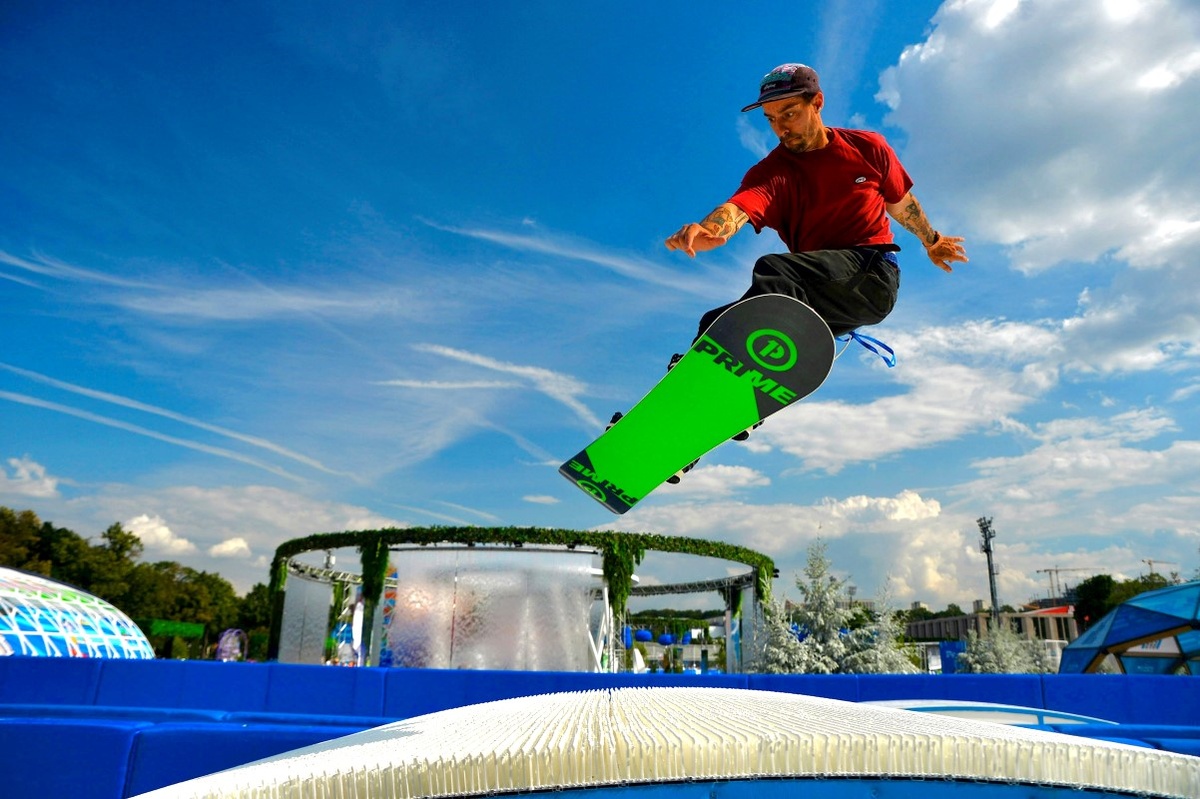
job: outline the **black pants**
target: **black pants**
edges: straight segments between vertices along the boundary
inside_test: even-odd
[[[843,335],[859,327],[878,323],[888,315],[896,302],[899,286],[899,273],[894,254],[867,247],[769,255],[760,258],[754,267],[751,286],[740,299],[767,294],[783,294],[800,300],[811,306],[829,325],[834,336]],[[699,323],[698,338],[721,313],[734,302],[706,312]]]

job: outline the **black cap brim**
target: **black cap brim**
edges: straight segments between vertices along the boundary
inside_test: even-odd
[[[741,109],[743,113],[754,109],[760,107],[765,103],[771,102],[795,96],[801,96],[810,93],[808,90],[801,90],[790,88],[776,92],[770,93],[760,98],[757,102],[751,104]]]

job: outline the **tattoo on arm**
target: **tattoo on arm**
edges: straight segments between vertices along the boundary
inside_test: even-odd
[[[710,233],[716,236],[728,238],[738,231],[748,220],[748,216],[740,209],[730,204],[724,204],[713,211],[699,223],[703,227]]]
[[[903,227],[915,235],[928,247],[937,241],[937,233],[929,222],[918,200],[910,193],[903,201],[893,208],[896,212],[893,216]]]

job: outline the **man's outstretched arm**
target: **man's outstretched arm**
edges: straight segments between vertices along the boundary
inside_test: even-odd
[[[933,228],[916,197],[910,191],[898,203],[885,206],[888,214],[907,230],[917,236],[926,248],[927,255],[934,264],[946,272],[952,272],[952,262],[965,262],[969,260],[966,256],[962,237],[944,236]]]
[[[671,250],[680,250],[694,258],[697,252],[714,249],[721,246],[748,221],[748,216],[739,208],[731,203],[724,203],[713,211],[699,223],[688,223],[665,241],[666,247]]]

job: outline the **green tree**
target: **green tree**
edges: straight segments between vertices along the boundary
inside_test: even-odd
[[[927,608],[919,606],[904,612],[904,617],[907,622],[917,622],[935,618],[935,614]]]
[[[0,565],[31,572],[48,574],[50,564],[39,556],[39,536],[42,523],[33,511],[27,510],[18,513],[7,507],[0,506]]]
[[[222,631],[240,623],[247,632],[264,632],[269,624],[269,600],[266,587],[258,584],[244,599],[238,597],[231,584],[217,574],[194,570],[169,560],[150,564],[141,561],[144,549],[140,538],[117,522],[109,526],[94,544],[72,531],[40,520],[33,511],[17,512],[0,506],[0,564],[36,572],[91,593],[110,602],[132,618],[144,621],[156,619],[204,624],[206,634],[200,643],[203,647],[214,643]],[[158,652],[170,655],[181,652],[179,641],[158,641]]]
[[[1150,591],[1161,589],[1173,584],[1168,578],[1155,572],[1151,572],[1147,575],[1123,581],[1115,585],[1110,596],[1112,608],[1140,594]]]
[[[236,626],[247,634],[248,646],[247,659],[258,660],[266,659],[271,615],[271,599],[268,585],[259,582],[253,586],[239,602]]]
[[[114,523],[108,527],[101,536],[102,544],[90,546],[87,561],[90,571],[86,576],[87,590],[119,607],[127,607],[132,594],[131,575],[135,571],[136,561],[142,554],[143,546],[137,535],[124,529],[120,523]]]
[[[248,633],[252,630],[270,627],[271,601],[268,586],[262,582],[254,585],[240,601],[237,617],[237,626]]]
[[[1113,577],[1107,574],[1099,574],[1081,581],[1076,587],[1076,595],[1074,615],[1080,630],[1084,630],[1104,616],[1115,606],[1111,601],[1116,583]]]

